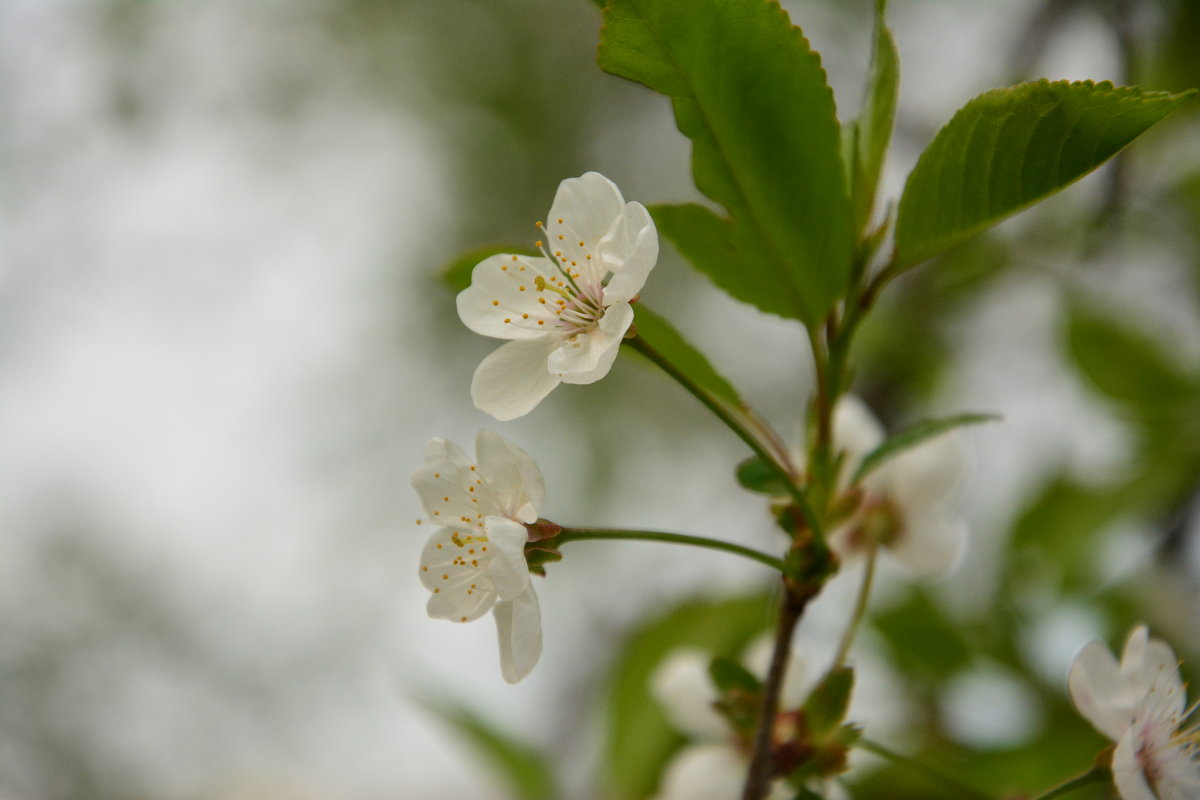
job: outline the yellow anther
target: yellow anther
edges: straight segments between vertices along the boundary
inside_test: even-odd
[[[563,224],[563,218],[558,218],[557,221],[558,224]]]
[[[559,234],[557,238],[560,240],[562,240],[566,237],[563,236],[565,235]]]
[[[579,244],[580,247],[582,247],[586,244],[585,243],[584,241],[580,241]]]
[[[526,291],[526,287],[522,285],[522,286],[517,287],[520,289],[518,290],[523,292]]]
[[[492,302],[493,306],[497,306],[500,304],[499,301],[500,300],[493,300]]]
[[[516,260],[517,262],[518,258],[516,255],[512,255],[511,258],[511,260],[515,262]]]
[[[538,320],[537,323],[539,326],[544,324],[544,320]]]
[[[527,319],[529,318],[529,314],[527,313],[523,313],[522,316],[523,319]],[[473,491],[473,488],[471,488],[470,491]]]
[[[535,240],[535,247],[540,249],[543,245],[543,243],[541,240],[537,240],[536,242]]]
[[[506,271],[508,270],[508,266],[506,265],[502,265],[501,268],[502,271]]]
[[[535,286],[539,291],[543,291],[546,289],[546,285],[545,278],[540,275],[535,277]],[[544,299],[541,300],[544,302]]]
[[[504,323],[511,323],[511,319],[509,318],[505,318],[504,321]]]

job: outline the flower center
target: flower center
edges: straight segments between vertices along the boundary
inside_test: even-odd
[[[537,292],[548,292],[558,297],[552,299],[555,317],[554,326],[562,333],[569,335],[588,332],[595,328],[605,314],[604,293],[604,279],[606,272],[600,265],[592,246],[560,217],[547,233],[553,237],[549,245],[539,240],[535,244],[558,272],[557,276],[539,276],[534,279]],[[546,226],[540,220],[535,226],[546,231]]]

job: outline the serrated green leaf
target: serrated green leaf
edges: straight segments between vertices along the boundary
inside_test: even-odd
[[[804,705],[805,716],[812,736],[817,742],[824,742],[830,734],[839,728],[845,716],[853,689],[854,677],[853,668],[842,666],[830,671],[811,693]]]
[[[735,409],[742,408],[743,404],[736,390],[729,381],[719,374],[703,354],[686,340],[668,321],[639,302],[635,306],[635,322],[637,334],[694,382]]]
[[[816,53],[774,0],[611,0],[605,10],[599,62],[604,70],[643,84],[671,98],[678,127],[693,143],[692,168],[697,188],[728,211],[729,220],[689,206],[682,224],[664,224],[663,234],[675,241],[719,287],[767,312],[812,323],[821,320],[845,288],[850,270],[852,236],[850,199],[843,170],[833,96]],[[687,240],[697,233],[721,255],[707,254]]]
[[[554,774],[545,755],[525,744],[463,706],[447,701],[420,700],[421,704],[447,724],[479,755],[508,786],[508,796],[515,800],[555,800],[561,796]]]
[[[869,220],[892,131],[897,101],[899,80],[899,58],[896,46],[885,19],[886,2],[881,1],[876,3],[875,23],[871,67],[863,110],[853,125],[854,166],[851,176],[851,186],[854,199],[855,229],[862,230]]]
[[[759,457],[753,456],[741,462],[736,469],[736,477],[740,485],[751,491],[777,497],[788,496],[789,488],[774,469]]]
[[[440,274],[443,281],[457,293],[470,286],[472,271],[478,263],[491,256],[499,254],[510,254],[536,256],[540,254],[526,246],[512,245],[489,245],[467,251],[443,267]]]
[[[1042,81],[987,91],[968,102],[935,137],[910,174],[900,202],[896,230],[896,266],[907,267],[930,258],[963,239],[1061,189],[1095,169],[1192,96],[1194,91],[1176,94],[1087,82]]]
[[[1156,416],[1173,408],[1188,406],[1195,413],[1200,407],[1200,377],[1190,374],[1180,365],[1174,362],[1154,340],[1114,320],[1078,305],[1069,310],[1067,317],[1067,343],[1072,359],[1092,387],[1105,396],[1141,416]]]
[[[999,415],[971,413],[923,421],[890,436],[864,457],[852,479],[852,483],[857,483],[874,470],[901,453],[931,438],[958,427],[999,420]]]
[[[663,765],[682,741],[682,737],[670,728],[662,710],[648,692],[648,682],[654,670],[666,655],[680,647],[701,648],[718,655],[735,656],[753,636],[765,629],[768,623],[768,598],[763,595],[712,602],[689,602],[647,622],[631,635],[615,662],[609,700],[608,724],[600,773],[601,796],[614,800],[642,800],[654,793]]]

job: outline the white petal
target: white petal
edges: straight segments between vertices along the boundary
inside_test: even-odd
[[[1138,738],[1134,729],[1130,728],[1121,737],[1113,753],[1112,772],[1117,790],[1123,800],[1159,800],[1149,785],[1138,760],[1138,753],[1142,745]]]
[[[597,242],[610,231],[614,221],[623,211],[624,200],[618,187],[611,181],[597,172],[589,172],[579,177],[563,180],[558,189],[545,226],[553,246],[560,232],[569,229],[571,233],[590,244]]]
[[[918,445],[901,453],[881,467],[878,473],[886,483],[886,492],[901,508],[911,513],[922,513],[935,510],[952,502],[965,481],[969,460],[965,441],[959,431],[950,431]]]
[[[910,570],[918,575],[931,576],[943,575],[950,571],[958,561],[965,541],[965,526],[958,520],[941,514],[913,515],[905,520],[903,533],[898,539],[888,544],[889,551]]]
[[[1160,697],[1164,708],[1169,713],[1182,715],[1186,707],[1186,689],[1179,671],[1179,661],[1170,646],[1160,640],[1152,639],[1147,643],[1144,656],[1142,680],[1148,683]]]
[[[847,475],[854,471],[863,457],[883,441],[884,431],[882,426],[863,401],[855,395],[844,395],[835,406],[832,420],[833,440],[838,449],[846,453],[844,470]]]
[[[525,451],[495,432],[485,429],[478,433],[476,441],[476,452],[479,462],[479,468],[497,502],[506,510],[506,515],[526,523],[535,522],[544,500],[545,491],[543,478],[536,463]]]
[[[507,342],[484,359],[475,372],[471,388],[472,400],[477,408],[501,421],[511,420],[530,412],[561,380],[550,374],[547,368],[547,359],[558,343],[556,338],[547,336],[536,340]]]
[[[488,558],[483,551],[484,543],[471,542],[460,546],[454,542],[450,530],[437,530],[430,538],[421,555],[419,576],[422,584],[433,593],[426,608],[431,617],[462,622],[476,619],[492,607],[496,597],[491,581],[486,572]]]
[[[425,465],[436,467],[449,463],[467,469],[472,463],[470,459],[462,449],[454,443],[440,437],[434,437],[427,442],[424,451]]]
[[[516,684],[530,673],[539,659],[542,647],[542,640],[539,605],[532,586],[512,600],[498,602],[493,611],[498,631],[502,677],[510,684]]]
[[[564,341],[548,358],[548,370],[564,382],[574,384],[588,384],[603,378],[610,370],[617,356],[621,342],[633,319],[633,309],[626,302],[608,308],[596,328],[585,334],[578,334]]]
[[[1099,731],[1113,741],[1120,740],[1131,724],[1136,699],[1130,697],[1125,683],[1121,678],[1118,665],[1114,657],[1100,641],[1094,641],[1086,645],[1076,657],[1069,671],[1068,686],[1072,700],[1082,716],[1086,719]]]
[[[666,767],[656,800],[731,800],[740,796],[748,763],[746,759],[730,745],[720,744],[709,744],[685,747]]]
[[[491,513],[494,502],[488,497],[478,497],[468,489],[473,483],[471,463],[457,446],[442,439],[433,439],[426,445],[426,464],[412,474],[412,484],[432,522],[468,534],[476,529],[477,514]]]
[[[531,339],[540,337],[545,333],[536,325],[539,319],[551,326],[555,318],[538,299],[557,296],[538,289],[535,280],[539,276],[546,278],[558,275],[548,259],[521,256],[497,255],[483,260],[473,269],[471,285],[457,296],[456,301],[458,313],[463,323],[474,332],[490,337],[506,339]]]
[[[732,734],[729,725],[711,704],[718,698],[708,669],[712,656],[706,651],[694,648],[682,648],[674,651],[660,662],[652,674],[649,683],[651,694],[661,707],[672,727],[689,738],[722,742]]]
[[[523,525],[501,517],[487,517],[485,522],[491,559],[488,565],[488,574],[500,600],[510,600],[528,589],[530,582],[528,567],[524,552],[524,546],[528,539],[528,534]]]
[[[647,210],[640,203],[632,202],[627,204],[613,228],[597,248],[602,262],[613,275],[604,292],[605,303],[609,305],[620,302],[628,302],[640,292],[659,255],[659,244],[655,226]]]

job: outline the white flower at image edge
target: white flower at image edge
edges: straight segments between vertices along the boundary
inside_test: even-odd
[[[1090,642],[1077,656],[1070,669],[1068,685],[1072,699],[1081,714],[1100,732],[1117,743],[1112,758],[1113,779],[1122,800],[1195,800],[1200,797],[1200,730],[1185,727],[1192,709],[1186,707],[1186,692],[1173,651],[1165,642],[1149,639],[1146,626],[1137,626],[1128,637],[1119,663],[1101,642]]]
[[[511,420],[530,412],[558,383],[588,384],[607,375],[634,317],[631,301],[638,295],[656,261],[659,247],[656,230],[647,210],[638,202],[625,202],[618,187],[599,173],[591,172],[561,182],[545,224],[537,223],[546,239],[538,244],[544,256],[494,255],[474,266],[471,285],[457,296],[457,309],[463,324],[480,335],[509,340],[481,362],[474,375],[470,392],[476,407],[499,420]]]
[[[520,681],[533,669],[541,653],[542,640],[539,608],[523,550],[529,536],[523,524],[536,522],[544,496],[544,482],[536,463],[522,450],[493,431],[482,430],[476,440],[477,465],[457,445],[436,437],[425,446],[425,464],[411,478],[430,522],[441,527],[431,535],[421,556],[419,576],[423,585],[432,593],[426,608],[430,617],[464,623],[475,620],[491,609],[498,629],[502,675],[510,684]]]
[[[869,514],[887,514],[895,527],[882,545],[914,574],[937,575],[947,573],[959,559],[966,537],[966,527],[954,507],[968,468],[966,448],[958,432],[952,431],[932,438],[896,455],[866,477],[863,482],[864,500],[860,516],[831,532],[831,546],[844,559],[854,556],[863,544],[854,537],[858,525]],[[841,475],[848,480],[866,455],[885,440],[885,430],[861,399],[847,394],[835,406],[832,422],[834,446],[846,455]]]

